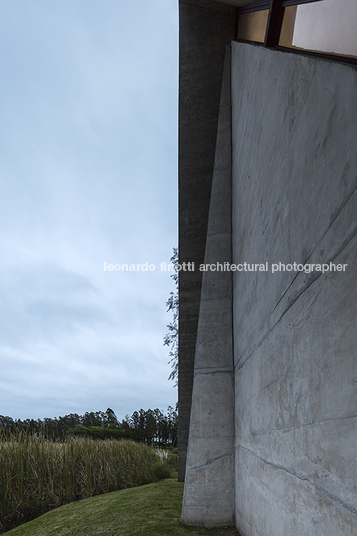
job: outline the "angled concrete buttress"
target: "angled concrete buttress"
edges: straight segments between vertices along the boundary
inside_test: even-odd
[[[189,434],[182,518],[183,524],[207,526],[234,525],[234,387],[233,364],[232,323],[232,275],[230,271],[224,271],[224,263],[231,263],[231,110],[230,87],[230,47],[227,46],[222,85],[212,186],[205,255],[205,264],[212,265],[210,271],[203,271],[203,277],[194,368],[194,376],[190,428]]]
[[[179,174],[179,263],[192,262],[198,265],[204,262],[204,258],[216,139],[223,68],[226,47],[236,36],[236,7],[207,0],[179,0]],[[196,271],[180,271],[179,277],[179,350],[178,401],[179,411],[178,452],[178,481],[184,481],[191,409],[195,353],[202,279],[202,272]]]

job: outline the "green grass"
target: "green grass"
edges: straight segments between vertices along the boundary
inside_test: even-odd
[[[239,536],[236,530],[232,528],[220,529],[200,529],[183,526],[180,522],[183,488],[183,484],[171,478],[159,482],[138,487],[118,491],[86,499],[60,507],[34,520],[8,532],[5,536],[92,536],[96,535],[109,536],[125,535],[130,536],[192,536],[196,535],[219,536]]]
[[[155,482],[171,474],[172,470],[163,452],[157,453],[147,446],[126,440],[113,440],[97,441],[87,438],[69,438],[62,443],[52,442],[32,436],[21,435],[8,441],[0,441],[0,533],[7,531],[52,509],[72,502],[76,499],[83,499],[118,490]]]

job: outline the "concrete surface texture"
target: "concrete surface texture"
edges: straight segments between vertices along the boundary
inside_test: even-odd
[[[357,69],[345,65],[233,42],[231,63],[225,65],[215,148],[215,157],[205,247],[205,263],[268,263],[268,271],[204,272],[199,311],[185,486],[182,521],[190,525],[213,526],[235,524],[242,536],[357,536],[357,528],[357,98]],[[345,271],[316,271],[272,270],[272,264],[345,264]],[[231,94],[226,87],[231,74]]]
[[[180,0],[180,14],[179,134],[179,263],[193,262],[197,265],[203,262],[204,256],[213,169],[223,67],[226,47],[235,36],[235,8],[213,2]],[[180,311],[179,316],[179,368],[178,397],[180,418],[178,442],[179,452],[178,477],[180,481],[184,481],[193,379],[193,371],[201,288],[202,272],[196,271],[179,272]]]
[[[195,359],[193,391],[182,516],[182,522],[191,525],[202,525],[209,527],[229,524],[234,525],[234,388],[232,332],[232,275],[230,271],[214,272],[208,271],[203,273],[203,277]],[[228,49],[224,69],[215,156],[204,263],[219,262],[231,262],[231,117],[230,94],[230,49]]]
[[[232,133],[233,185],[232,204],[233,262],[264,263],[340,263],[348,265],[346,270],[308,273],[295,271],[235,272],[233,276],[233,324],[235,379],[235,524],[243,536],[352,536],[357,534],[357,269],[357,72],[355,68],[317,59],[275,51],[240,43],[232,43]]]

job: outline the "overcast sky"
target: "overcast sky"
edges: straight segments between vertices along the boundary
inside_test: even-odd
[[[350,55],[357,55],[357,43],[356,39],[357,23],[357,4],[356,0],[324,0],[323,2],[319,2],[304,4],[297,6],[296,16],[293,39],[293,45],[298,47],[325,52],[329,52]]]
[[[177,395],[173,382],[169,380],[168,349],[162,345],[167,323],[172,319],[164,306],[173,285],[168,273],[160,271],[160,262],[169,261],[177,236],[177,0],[0,0],[0,178],[0,414],[18,418],[40,418],[112,408],[120,419],[138,409],[165,409],[176,403]],[[155,265],[155,271],[128,272],[104,271],[104,264],[146,263]]]

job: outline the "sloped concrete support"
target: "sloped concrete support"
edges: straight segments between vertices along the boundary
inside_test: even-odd
[[[236,30],[235,7],[207,0],[179,0],[179,133],[179,263],[192,262],[198,265],[204,261],[207,227],[213,171],[222,79],[226,46],[235,38]],[[181,271],[179,275],[179,366],[178,389],[179,420],[178,441],[178,481],[184,481],[185,473],[193,383],[195,347],[196,346],[199,310],[201,294],[202,272],[196,271]]]
[[[203,272],[203,278],[195,358],[193,390],[182,519],[185,524],[209,527],[234,524],[234,387],[233,364],[232,323],[232,279],[230,271],[224,271],[224,263],[231,263],[231,114],[230,91],[230,48],[227,48],[222,86],[212,187],[205,256],[205,265],[210,265],[210,269]]]

